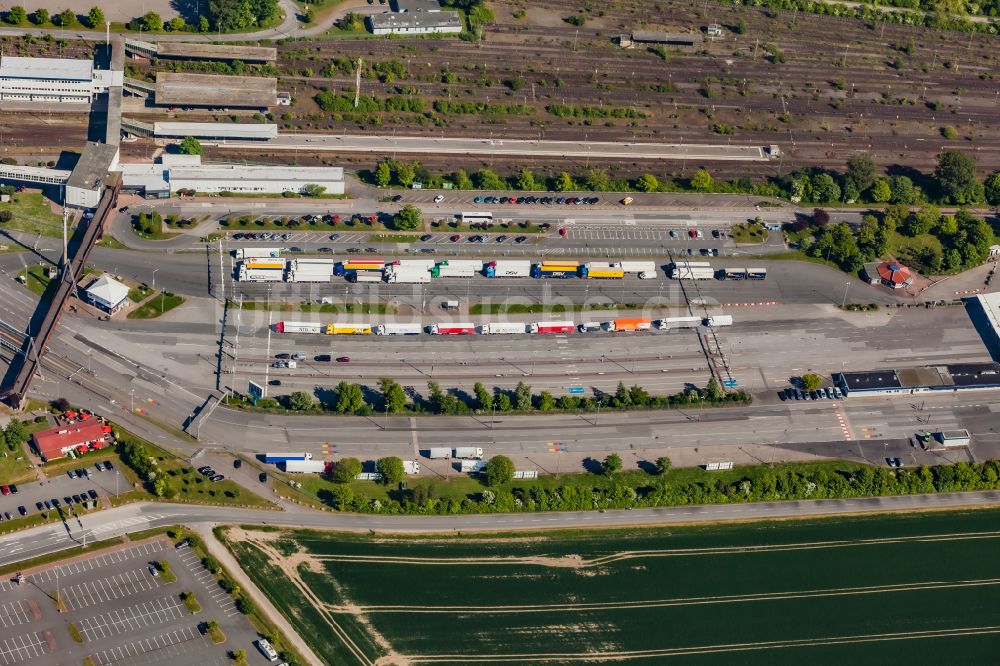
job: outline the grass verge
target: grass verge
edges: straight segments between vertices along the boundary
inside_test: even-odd
[[[13,215],[12,219],[3,225],[5,229],[21,231],[27,233],[62,238],[62,217],[51,210],[45,197],[39,192],[18,193],[11,196],[11,201],[7,203],[0,203],[0,211],[10,211]]]
[[[36,479],[33,465],[28,459],[23,444],[16,444],[11,451],[10,445],[4,448],[0,458],[0,484],[5,485],[22,483]]]
[[[763,244],[769,239],[769,231],[760,225],[756,224],[741,223],[734,226],[731,229],[732,236],[736,244]]]
[[[72,639],[77,643],[83,644],[84,640],[78,628],[75,623],[68,623],[67,628],[70,634]]]
[[[160,294],[155,295],[142,305],[128,313],[127,319],[149,319],[156,318],[183,304],[186,300],[182,297],[161,290]]]
[[[180,597],[188,611],[193,615],[202,611],[202,607],[196,597],[194,592],[188,591],[181,594]]]

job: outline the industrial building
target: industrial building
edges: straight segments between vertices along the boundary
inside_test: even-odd
[[[155,104],[160,106],[183,107],[253,108],[265,109],[276,104],[276,79],[272,77],[252,77],[163,72],[157,72],[154,96]]]
[[[368,26],[374,35],[406,34],[461,33],[463,28],[459,13],[452,11],[419,11],[421,12],[386,13],[367,16]]]
[[[123,72],[96,69],[92,61],[79,59],[2,56],[0,60],[0,100],[91,104],[97,94],[107,92],[111,86],[122,85]]]
[[[70,206],[82,208],[93,208],[97,206],[103,189],[103,182],[110,172],[118,169],[119,146],[92,142],[87,142],[77,163],[65,183],[65,203]]]
[[[158,164],[122,164],[123,188],[151,197],[166,198],[184,189],[200,193],[215,193],[226,192],[250,194],[280,194],[286,192],[302,193],[307,185],[314,184],[325,188],[325,194],[344,194],[344,175],[342,167],[308,167],[220,164],[202,164],[199,156],[164,155]]]
[[[849,397],[885,395],[911,395],[921,393],[930,393],[953,392],[961,390],[991,390],[1000,389],[1000,363],[970,363],[858,372],[843,372],[833,374],[833,381]]]
[[[981,313],[981,317],[977,327],[989,349],[994,353],[995,359],[1000,352],[1000,293],[978,294],[971,301]]]
[[[394,12],[404,13],[408,12],[412,13],[417,12],[440,12],[441,8],[440,3],[436,0],[392,0],[390,5]]]

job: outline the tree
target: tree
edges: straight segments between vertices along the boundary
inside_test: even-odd
[[[946,151],[939,156],[937,167],[935,171],[935,179],[942,199],[958,204],[974,204],[980,200],[983,189],[982,183],[978,181],[976,173],[976,159],[967,153],[956,151]]]
[[[203,155],[203,150],[201,144],[195,137],[189,136],[182,140],[179,146],[179,150],[182,154],[191,155]]]
[[[359,459],[352,457],[346,457],[333,463],[331,473],[331,479],[337,483],[347,483],[353,480],[362,470],[362,464]]]
[[[663,475],[669,470],[671,466],[671,462],[669,458],[664,456],[665,457],[658,457],[655,462],[656,469],[658,474]]]
[[[716,377],[712,376],[707,384],[705,392],[706,396],[710,401],[717,402],[722,400],[725,395]]]
[[[554,184],[554,190],[562,192],[572,191],[576,189],[576,184],[571,176],[568,172],[561,172],[557,177]]]
[[[710,173],[706,170],[701,169],[695,172],[695,173],[690,180],[690,186],[692,190],[699,192],[707,192],[711,190],[713,186],[713,179]]]
[[[313,408],[314,404],[313,396],[307,392],[303,391],[295,391],[289,398],[289,408],[296,411],[307,411]]]
[[[840,200],[841,196],[841,190],[839,186],[831,175],[827,173],[819,173],[811,179],[813,199],[819,202],[836,202]]]
[[[892,204],[911,205],[917,200],[917,190],[914,185],[912,180],[906,176],[893,176],[890,180],[890,187],[891,195],[890,200]]]
[[[143,16],[141,20],[143,28],[148,31],[158,31],[163,29],[163,21],[161,16],[157,12],[150,11]]]
[[[360,386],[356,384],[341,381],[336,388],[337,401],[336,402],[336,409],[339,413],[346,414],[357,414],[366,410],[367,406],[364,400],[364,395]]]
[[[63,413],[71,409],[71,404],[67,399],[63,398],[58,398],[53,400],[50,404],[52,409],[59,413]]]
[[[22,422],[16,418],[12,417],[4,431],[7,444],[22,444],[26,442],[28,438],[28,434]]]
[[[43,25],[49,22],[50,19],[48,10],[44,8],[39,8],[34,11],[33,16],[33,22],[37,25]]]
[[[488,486],[495,486],[509,483],[513,478],[515,470],[514,464],[508,456],[498,455],[491,458],[487,463],[485,467],[485,473]]]
[[[589,169],[585,177],[585,182],[586,188],[592,191],[605,191],[610,189],[610,179],[607,174],[603,169]]]
[[[398,183],[404,187],[410,187],[416,178],[416,167],[415,163],[407,162],[399,162],[395,164],[395,178]]]
[[[315,183],[308,183],[302,186],[302,194],[308,197],[321,197],[326,191],[326,187]]]
[[[377,470],[382,476],[382,481],[387,485],[395,485],[401,482],[405,476],[405,472],[403,462],[400,458],[393,456],[380,458],[375,465]]]
[[[613,400],[614,405],[619,408],[627,408],[632,406],[631,394],[626,388],[623,382],[619,380]]]
[[[518,411],[529,411],[532,406],[532,394],[531,387],[522,381],[517,384],[514,394],[515,395],[514,408]]]
[[[246,662],[246,651],[243,649],[238,649],[230,652],[232,659],[237,662]]]
[[[510,411],[512,408],[512,402],[510,396],[505,392],[497,392],[494,397],[494,406],[497,411],[506,412]]]
[[[210,29],[210,24],[208,19],[204,16],[198,16],[198,31],[202,33],[208,32]]]
[[[804,389],[810,391],[815,390],[821,387],[823,383],[822,377],[815,373],[807,373],[801,376],[801,381]]]
[[[910,236],[916,236],[928,233],[936,226],[941,218],[941,214],[940,209],[935,206],[927,204],[923,206],[917,211],[908,217],[902,226],[903,231]]]
[[[744,19],[739,19],[739,20],[734,31],[738,34],[745,34],[747,31],[747,25]]]
[[[602,471],[604,475],[611,476],[622,468],[622,459],[617,453],[611,453],[602,461]]]
[[[10,8],[7,13],[6,20],[9,23],[13,25],[22,25],[27,19],[27,13],[23,6],[15,5]]]
[[[877,173],[877,167],[872,157],[866,153],[855,153],[848,158],[847,163],[847,170],[845,178],[854,183],[859,193],[863,193],[872,186],[875,181]]]
[[[474,386],[474,392],[478,409],[483,410],[488,410],[492,407],[493,401],[492,396],[481,382],[476,382]]]
[[[870,193],[872,201],[879,203],[886,203],[891,199],[892,193],[889,181],[885,178],[880,178],[872,185]]]
[[[507,185],[505,181],[500,176],[490,169],[486,168],[482,168],[473,173],[472,179],[478,189],[491,190],[502,190],[506,189]]]
[[[58,21],[60,27],[69,27],[73,25],[76,21],[76,16],[74,12],[70,9],[66,9],[58,15]]]
[[[1000,172],[995,172],[985,181],[984,188],[986,201],[991,205],[996,206],[1000,206]]]
[[[394,229],[402,231],[411,231],[417,229],[423,225],[422,211],[411,204],[405,204],[393,217],[393,225]]]
[[[105,21],[105,16],[102,10],[99,6],[94,6],[88,11],[87,22],[91,28],[98,28],[104,25]]]
[[[466,190],[473,189],[474,187],[472,180],[464,169],[460,169],[454,173],[452,178],[456,188],[462,190]]]
[[[391,167],[388,161],[384,160],[379,162],[376,168],[375,175],[375,181],[377,186],[382,188],[386,187],[390,184],[392,175]]]
[[[171,31],[177,32],[183,30],[186,25],[183,18],[178,17],[173,17],[167,24],[167,28]]]
[[[553,410],[555,406],[555,400],[552,394],[548,391],[542,390],[538,396],[537,405],[537,409],[542,412],[548,412]]]
[[[383,396],[384,403],[388,411],[394,413],[399,413],[404,411],[406,407],[407,399],[406,393],[399,383],[388,377],[384,377],[379,380],[378,384]]]
[[[636,189],[642,192],[655,192],[659,190],[660,185],[658,180],[653,174],[642,174],[636,182]]]
[[[830,221],[830,216],[828,212],[821,208],[815,208],[812,215],[812,222],[814,226],[821,228],[825,227]]]
[[[528,169],[522,169],[517,178],[516,185],[519,190],[529,191],[539,189],[538,183],[533,173]]]

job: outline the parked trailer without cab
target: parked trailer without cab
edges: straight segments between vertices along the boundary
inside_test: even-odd
[[[524,334],[526,331],[526,325],[522,322],[494,322],[485,324],[480,327],[480,333],[485,335],[498,334]]]
[[[733,324],[733,317],[730,315],[715,315],[705,318],[704,324],[709,327],[729,326]]]
[[[388,323],[375,326],[375,335],[417,335],[421,333],[421,325],[418,323]]]

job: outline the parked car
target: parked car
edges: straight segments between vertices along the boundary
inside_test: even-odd
[[[240,469],[242,465],[242,460],[240,459],[235,459],[233,465],[235,469]]]
[[[0,487],[0,493],[5,496],[10,495],[10,491],[9,486],[5,485],[1,486]]]
[[[27,515],[27,509],[22,505],[18,507],[18,511],[21,516],[23,516]]]
[[[154,578],[159,576],[159,570],[156,564],[152,563],[148,565],[148,569],[150,573]]]
[[[449,237],[451,242],[456,242],[460,241],[461,237],[460,235],[456,234]]]
[[[12,495],[13,494],[17,494],[18,492],[17,486],[14,484],[10,484],[9,487]]]
[[[440,203],[444,201],[444,196],[442,195],[438,195],[434,197],[434,203]]]
[[[337,357],[336,361],[339,363],[346,363],[350,362],[350,357],[346,356],[340,356],[342,357]]]
[[[211,475],[210,480],[212,482],[217,482],[225,479],[224,475],[220,474],[216,474],[212,476]]]
[[[514,241],[519,244],[525,242],[527,239],[527,237],[522,235],[515,238]]]
[[[91,499],[95,500],[98,499],[98,493],[93,489],[88,489],[87,493]]]
[[[433,238],[431,234],[425,234],[420,237],[420,241],[425,242],[429,241]]]
[[[265,472],[261,472],[260,474],[259,472],[258,478],[259,482],[263,483],[267,481],[267,475]]]

